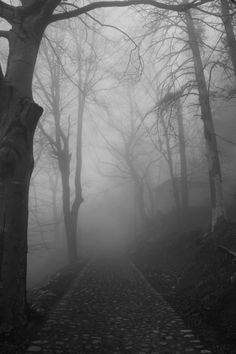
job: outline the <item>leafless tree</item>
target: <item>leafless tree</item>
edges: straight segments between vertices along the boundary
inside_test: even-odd
[[[45,42],[42,48],[42,63],[43,71],[47,67],[49,82],[44,83],[39,73],[36,73],[37,91],[44,103],[48,108],[49,113],[53,116],[54,124],[54,137],[48,134],[47,130],[41,123],[39,127],[47,139],[51,147],[51,151],[58,162],[62,185],[62,203],[68,250],[68,258],[73,263],[77,258],[77,231],[78,210],[83,200],[82,195],[81,177],[82,161],[82,131],[84,114],[88,100],[93,100],[95,86],[100,83],[103,77],[102,72],[98,73],[98,57],[95,42],[96,38],[95,31],[87,33],[87,28],[83,25],[76,24],[76,26],[67,28],[67,42],[70,37],[70,49],[66,55],[61,52],[63,31],[59,31],[59,39],[54,37],[53,44]],[[77,107],[77,111],[74,124],[70,118],[65,121],[66,109],[74,102]],[[66,73],[61,64],[63,60],[71,62],[71,67],[74,68],[74,74]],[[72,146],[71,140],[73,140],[71,128],[72,122],[75,130],[75,155],[71,152]],[[72,171],[75,165],[74,180],[73,186],[70,181],[72,174]],[[69,83],[69,90],[65,96],[66,86],[65,82]],[[80,36],[80,42],[76,41]],[[73,87],[76,91],[74,94]]]
[[[166,43],[169,41],[170,46],[166,49],[167,53],[164,62],[170,69],[168,76],[163,78],[162,90],[167,92],[175,87],[181,85],[185,90],[185,96],[190,94],[198,96],[205,139],[206,147],[206,152],[208,163],[208,168],[210,185],[211,205],[212,214],[211,223],[212,232],[225,223],[225,215],[222,186],[221,168],[220,163],[210,101],[210,94],[205,74],[205,64],[203,61],[203,47],[204,43],[201,32],[201,26],[197,27],[197,18],[188,9],[184,14],[174,15],[171,17],[166,16],[165,12],[155,12],[152,14],[153,22],[152,34],[159,28],[164,33],[164,37],[159,38],[159,43]],[[163,57],[159,51],[159,60],[163,60]],[[179,60],[182,55],[182,61]],[[155,42],[151,45],[154,46]]]
[[[132,183],[134,190],[134,196],[137,213],[136,221],[139,225],[141,234],[148,235],[148,230],[154,216],[154,204],[152,187],[149,181],[150,170],[156,162],[157,158],[153,153],[153,147],[149,139],[146,135],[146,131],[141,126],[141,114],[133,98],[127,93],[128,101],[125,113],[120,111],[120,117],[118,117],[110,110],[107,119],[103,118],[101,127],[97,126],[98,131],[105,143],[105,149],[109,154],[107,158],[103,163],[103,169],[101,173],[108,177],[122,181]]]

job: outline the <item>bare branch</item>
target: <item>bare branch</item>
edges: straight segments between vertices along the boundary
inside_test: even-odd
[[[49,92],[46,89],[44,84],[42,82],[39,75],[38,76],[37,72],[35,72],[35,76],[39,85],[39,86],[42,91],[44,95],[44,96],[48,102],[51,107],[53,103],[52,101],[52,97],[51,99]]]
[[[183,3],[178,5],[172,4],[166,4],[158,2],[154,0],[133,0],[119,1],[121,0],[115,1],[100,1],[94,2],[82,7],[78,7],[77,9],[70,11],[61,13],[53,14],[49,22],[53,22],[79,16],[79,15],[87,13],[91,11],[99,8],[110,7],[126,7],[136,5],[142,5],[153,6],[164,10],[168,10],[180,12],[184,12],[192,8],[196,8],[199,6],[212,1],[213,0],[200,0],[195,1],[195,0],[191,3]]]
[[[9,31],[1,31],[0,29],[0,37],[4,38],[9,39]]]
[[[31,15],[36,13],[41,12],[42,15],[50,16],[58,5],[60,4],[61,0],[48,0],[50,1],[42,0],[34,0],[30,1],[26,0],[21,0],[22,5],[24,5],[19,8],[20,13],[22,16],[26,16]]]
[[[39,122],[38,126],[40,130],[47,139],[52,149],[54,154],[57,154],[58,150],[57,149],[57,145],[53,138],[46,132],[42,124],[40,123]]]

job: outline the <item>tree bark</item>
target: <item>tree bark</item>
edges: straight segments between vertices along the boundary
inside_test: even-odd
[[[26,277],[27,253],[28,198],[30,179],[34,164],[33,155],[33,137],[39,119],[43,111],[32,99],[32,81],[35,64],[42,35],[47,24],[47,15],[43,16],[39,13],[23,14],[16,8],[14,12],[14,22],[11,18],[12,29],[8,32],[7,38],[9,42],[9,52],[6,73],[0,75],[0,196],[1,200],[0,207],[0,235],[1,239],[0,264],[0,269],[2,300],[1,318],[3,330],[20,325],[26,321]]]
[[[42,113],[42,108],[35,104],[31,99],[22,97],[17,90],[10,85],[2,82],[0,86],[0,95],[1,99],[0,106],[0,196],[1,200],[0,207],[0,234],[2,246],[0,264],[0,272],[2,287],[2,307],[1,311],[2,319],[2,325],[10,328],[24,323],[26,319],[26,276],[27,252],[28,201],[29,185],[34,163],[33,158],[33,137],[38,120]]]
[[[225,214],[223,198],[222,183],[221,170],[217,146],[217,144],[212,115],[209,98],[209,95],[206,83],[202,61],[194,25],[190,12],[186,12],[185,17],[187,26],[187,30],[189,38],[189,44],[192,52],[195,72],[196,80],[198,88],[201,111],[201,117],[203,122],[207,156],[210,186],[211,206],[212,211],[211,222],[211,230],[213,231],[225,223]]]

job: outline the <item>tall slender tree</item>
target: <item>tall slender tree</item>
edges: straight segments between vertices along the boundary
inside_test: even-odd
[[[203,124],[207,155],[210,189],[212,213],[211,222],[211,230],[214,231],[225,222],[225,214],[223,198],[222,179],[220,163],[218,151],[215,131],[211,109],[209,93],[204,73],[204,67],[202,61],[198,40],[192,17],[190,11],[185,12],[186,27],[189,39],[189,45],[191,49],[194,65],[195,74],[199,95],[199,99],[201,111],[201,116]]]
[[[190,92],[198,95],[206,147],[211,203],[211,230],[214,231],[219,227],[225,223],[225,215],[222,184],[221,169],[215,131],[210,100],[210,94],[207,83],[203,58],[204,53],[202,48],[203,40],[201,30],[202,28],[196,25],[198,18],[194,18],[190,9],[179,15],[173,15],[170,19],[164,11],[154,14],[153,28],[150,33],[155,33],[159,27],[164,29],[164,37],[158,37],[159,43],[166,43],[170,42],[170,48],[163,47],[166,52],[163,56],[165,65],[170,68],[166,77],[164,75],[162,88],[166,91],[172,89],[178,84],[184,87],[185,95],[189,95]],[[159,50],[159,62],[163,59]],[[155,42],[153,40],[152,48]]]
[[[181,197],[183,216],[184,218],[187,217],[189,205],[188,181],[187,161],[185,133],[184,128],[184,122],[182,104],[180,98],[179,98],[176,103],[177,107],[176,113],[178,126],[178,138],[179,144],[180,166],[180,170],[181,192]]]
[[[82,23],[75,26],[70,25],[67,29],[66,41],[70,40],[70,47],[65,54],[61,52],[63,32],[59,31],[53,40],[53,45],[46,42],[42,45],[41,65],[44,72],[46,67],[47,69],[49,82],[45,82],[40,78],[40,74],[36,72],[37,92],[47,107],[53,118],[54,137],[48,133],[41,123],[39,127],[46,137],[50,144],[54,155],[58,163],[62,185],[62,205],[66,235],[68,252],[68,258],[70,262],[75,262],[77,258],[77,242],[78,230],[77,225],[79,208],[83,200],[82,193],[81,177],[82,163],[82,135],[83,121],[88,100],[93,94],[96,85],[103,79],[103,75],[99,71],[98,60],[99,58],[96,52],[96,36],[95,29],[89,33],[86,27]],[[73,73],[73,79],[70,79],[70,74],[63,70],[61,61],[70,61]],[[76,114],[73,110],[69,122],[65,117],[71,103],[75,103],[76,108]],[[75,134],[72,134],[71,125],[75,126]],[[72,140],[75,140],[75,148],[72,149],[73,145]],[[73,176],[74,183],[70,182]],[[76,41],[80,36],[80,42]],[[71,94],[76,97],[73,100]],[[65,134],[66,129],[68,133]],[[69,85],[68,89],[65,88]]]

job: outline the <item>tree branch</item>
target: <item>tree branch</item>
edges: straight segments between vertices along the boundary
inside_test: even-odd
[[[2,37],[8,39],[9,39],[9,31],[1,31],[0,29],[0,37]]]
[[[166,4],[158,2],[154,0],[125,0],[121,1],[119,0],[115,1],[97,1],[71,11],[66,12],[62,13],[58,13],[51,16],[50,23],[53,22],[79,16],[79,15],[87,13],[91,11],[99,8],[110,7],[126,7],[134,5],[144,5],[153,6],[160,9],[166,10],[170,10],[180,12],[184,12],[192,8],[196,8],[199,6],[212,1],[213,0],[195,0],[191,3],[183,3],[178,5],[172,4]]]
[[[4,19],[11,24],[15,16],[15,12],[18,7],[14,7],[10,5],[7,4],[1,0],[0,1],[0,18],[2,18]]]
[[[55,141],[53,139],[45,130],[42,124],[42,123],[39,122],[38,126],[41,131],[48,140],[48,141],[55,152],[57,151],[57,145]]]
[[[19,10],[20,10],[21,15],[26,16],[34,14],[40,12],[42,12],[42,15],[51,15],[56,7],[60,4],[61,0],[48,0],[50,1],[44,0],[21,0],[22,5]]]

